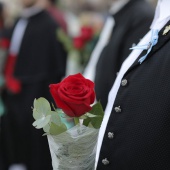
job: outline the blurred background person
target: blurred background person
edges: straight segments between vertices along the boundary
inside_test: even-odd
[[[54,19],[55,21],[56,19],[56,21],[65,32],[66,34],[67,32],[67,25],[65,17],[64,12],[62,12],[62,11],[58,6],[58,0],[46,0],[46,6],[47,10]]]
[[[3,96],[6,106],[7,113],[2,117],[1,126],[1,138],[0,149],[2,154],[4,166],[4,170],[48,170],[52,169],[51,162],[50,153],[46,137],[42,137],[43,132],[38,131],[32,126],[33,120],[31,107],[35,98],[44,97],[52,101],[48,88],[49,84],[58,82],[65,76],[66,58],[67,54],[63,48],[63,45],[57,40],[56,32],[59,27],[58,25],[44,9],[45,8],[42,4],[41,0],[21,0],[23,7],[20,18],[17,21],[12,29],[8,33],[10,44],[8,52],[8,57],[6,61],[4,72],[5,82],[5,89],[3,92]]]
[[[0,2],[0,37],[1,37],[3,26],[4,28],[4,6],[2,2]]]
[[[144,0],[108,0],[107,2],[110,7],[109,14],[110,14],[107,19],[99,40],[92,54],[89,62],[84,71],[84,76],[94,81],[95,81],[95,88],[97,100],[99,100],[105,109],[107,102],[108,94],[123,62],[130,53],[132,51],[128,50],[134,45],[139,42],[140,38],[148,31],[152,21],[154,13],[154,10],[149,3]]]
[[[4,60],[5,58],[4,53],[4,49],[1,41],[0,43],[0,125],[1,123],[1,117],[4,113],[4,105],[1,98],[1,90],[3,86],[4,82],[4,81],[2,74],[2,70],[3,72],[2,68],[4,64]],[[1,39],[3,28],[4,30],[4,5],[1,1],[0,4],[0,37]],[[4,170],[2,169],[4,169],[3,164],[2,158],[2,154],[0,151],[0,169]],[[0,129],[0,134],[1,132],[1,127]],[[1,145],[0,147],[2,147]]]
[[[64,30],[66,34],[67,32],[67,23],[65,14],[65,10],[64,12],[60,4],[60,0],[41,0],[41,6],[42,6],[48,11],[51,16],[63,30],[63,32]]]
[[[2,88],[4,84],[3,73],[2,74],[3,70],[3,67],[6,55],[5,56],[6,52],[6,48],[4,43],[5,43],[4,41],[0,40],[0,118],[3,115],[4,111],[4,107],[1,97],[1,88]],[[4,31],[4,5],[1,1],[0,4],[0,38],[1,40],[3,29]]]

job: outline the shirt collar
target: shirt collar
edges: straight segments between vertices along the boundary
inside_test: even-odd
[[[26,8],[22,11],[21,16],[21,17],[26,18],[32,17],[33,16],[41,12],[43,9],[39,7],[35,6],[27,8]]]
[[[121,10],[130,0],[117,0],[119,1],[112,2],[111,9],[110,7],[109,13],[113,15],[114,14],[115,14]]]
[[[158,24],[165,20],[166,20],[168,21],[170,17],[170,9],[169,11],[170,4],[170,0],[159,0],[156,8],[155,16],[153,22],[151,26],[151,28],[156,28]]]

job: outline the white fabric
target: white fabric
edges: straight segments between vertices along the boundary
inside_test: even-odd
[[[43,9],[38,6],[34,5],[36,6],[34,6],[27,8],[24,9],[21,14],[21,17],[26,18],[28,18],[37,14],[43,10]]]
[[[13,164],[15,165],[11,165],[8,170],[26,170],[28,169],[24,166],[26,165],[20,164]]]
[[[20,49],[24,34],[28,24],[28,18],[37,14],[42,11],[42,9],[36,6],[32,6],[34,7],[26,8],[22,11],[21,16],[22,18],[20,19],[15,27],[14,31],[12,36],[11,43],[9,50],[10,54],[14,54],[12,55],[17,56],[18,53]]]
[[[153,22],[151,26],[151,30],[152,28],[156,29],[160,27],[159,26],[169,21],[170,17],[170,9],[169,11],[170,5],[170,0],[159,0],[158,3],[157,7],[156,8],[155,16]]]
[[[85,77],[93,81],[94,81],[95,77],[96,66],[99,59],[101,53],[103,49],[107,44],[111,35],[113,28],[114,30],[115,22],[112,16],[109,16],[106,21],[105,25],[101,33],[100,38],[98,42],[91,55],[91,57],[85,69],[83,74],[84,76]],[[112,14],[114,14],[118,12],[129,0],[121,0],[113,2],[109,12]]]
[[[20,19],[17,24],[14,30],[12,38],[10,47],[9,52],[9,53],[14,55],[15,56],[17,55],[20,49],[20,48],[24,34],[28,23],[29,22],[25,19]]]
[[[122,65],[119,73],[109,94],[108,101],[105,112],[105,114],[99,133],[98,143],[97,146],[97,152],[96,156],[95,169],[96,169],[99,157],[101,147],[103,140],[104,135],[107,125],[114,103],[118,91],[121,83],[121,81],[124,75],[130,67],[135,61],[141,53],[143,51],[138,49],[139,50],[133,50],[132,52]],[[170,1],[168,0],[159,0],[156,12],[156,16],[153,23],[151,28],[160,30],[167,22],[170,18],[170,9],[169,11]],[[144,37],[138,45],[148,44],[151,38],[151,31],[149,31]],[[161,13],[161,15],[159,13],[159,9]],[[159,16],[162,16],[160,17],[156,17]]]
[[[91,57],[88,64],[85,69],[83,74],[84,76],[85,77],[93,81],[94,81],[95,77],[95,72],[97,63],[101,53],[103,49],[107,44],[113,28],[115,23],[113,17],[110,16],[108,17],[102,32],[100,36],[100,38],[93,52],[92,53]]]

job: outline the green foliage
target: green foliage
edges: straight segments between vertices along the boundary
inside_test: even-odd
[[[57,125],[53,123],[52,122],[50,128],[49,133],[52,135],[57,135],[66,131],[67,130],[67,126],[66,128],[65,124],[61,123],[58,125]]]
[[[85,114],[80,117],[71,118],[64,114],[62,110],[60,109],[55,109],[54,107],[54,111],[52,110],[51,109],[50,103],[44,98],[40,97],[42,98],[36,99],[34,101],[33,116],[35,120],[33,124],[34,127],[38,129],[44,128],[43,129],[46,135],[50,134],[52,135],[56,135],[60,134],[64,132],[68,129],[78,124],[83,120],[83,125],[97,129],[99,129],[101,125],[103,119],[104,113],[101,105],[100,102],[99,102],[94,105],[93,104],[92,110]]]
[[[69,37],[62,29],[57,29],[56,32],[57,39],[62,43],[65,49],[70,55],[74,55],[79,56],[79,60],[78,60],[80,65],[83,67],[85,67],[86,66],[88,62],[92,52],[97,43],[99,38],[99,34],[94,34],[92,38],[83,45],[85,46],[81,49],[78,49],[74,47],[74,45],[73,38]]]
[[[77,117],[75,117],[74,120],[75,125],[79,124],[80,122],[79,123],[79,118]]]
[[[44,128],[43,129],[46,134],[57,135],[67,130],[67,129],[66,125],[62,122],[60,117],[61,111],[62,110],[57,110],[53,111],[52,112],[51,107],[48,101],[44,98],[34,99],[33,118],[34,116],[35,122],[33,124],[34,127],[38,129]]]
[[[48,116],[45,117],[45,116],[37,120],[33,123],[33,126],[35,126],[35,128],[40,129],[44,127],[50,122],[51,116],[52,115],[48,115]]]
[[[101,125],[103,119],[104,113],[103,109],[100,102],[98,102],[93,106],[91,111],[88,111],[90,112],[86,114],[87,118],[87,119],[84,120],[83,124],[86,126],[92,125],[95,129],[99,129]]]
[[[40,97],[37,101],[35,98],[34,103],[33,116],[35,120],[40,119],[47,116],[48,115],[50,115],[51,109],[51,107],[49,103],[46,99],[41,97],[41,99]]]
[[[92,114],[98,116],[96,117],[92,117],[91,120],[91,124],[92,124],[94,128],[99,129],[101,125],[103,119],[104,113],[102,106],[100,102],[96,103],[98,104],[95,104],[90,112]]]
[[[68,36],[66,34],[62,29],[57,29],[56,33],[57,35],[58,40],[63,44],[66,51],[70,52],[74,50],[73,43],[72,44],[72,39]]]

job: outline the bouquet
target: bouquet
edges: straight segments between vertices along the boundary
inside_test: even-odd
[[[76,36],[72,37],[67,36],[64,31],[60,29],[58,30],[57,31],[57,36],[60,42],[62,42],[63,45],[64,43],[64,47],[68,53],[67,68],[66,73],[67,75],[71,73],[72,74],[74,74],[78,72],[82,72],[82,71],[87,64],[91,55],[92,52],[98,40],[99,36],[99,32],[95,32],[94,28],[91,26],[85,25],[81,27],[80,28],[79,32]]]
[[[103,118],[104,113],[100,102],[98,102],[92,106],[91,106],[94,102],[95,99],[94,84],[93,82],[89,80],[84,78],[80,73],[74,75],[70,75],[58,84],[53,84],[49,85],[51,94],[56,104],[59,109],[56,109],[52,104],[52,109],[49,102],[44,98],[35,99],[34,101],[33,116],[36,121],[32,124],[38,129],[42,128],[47,136],[49,144],[52,160],[53,170],[94,170],[95,159],[98,134]]]

